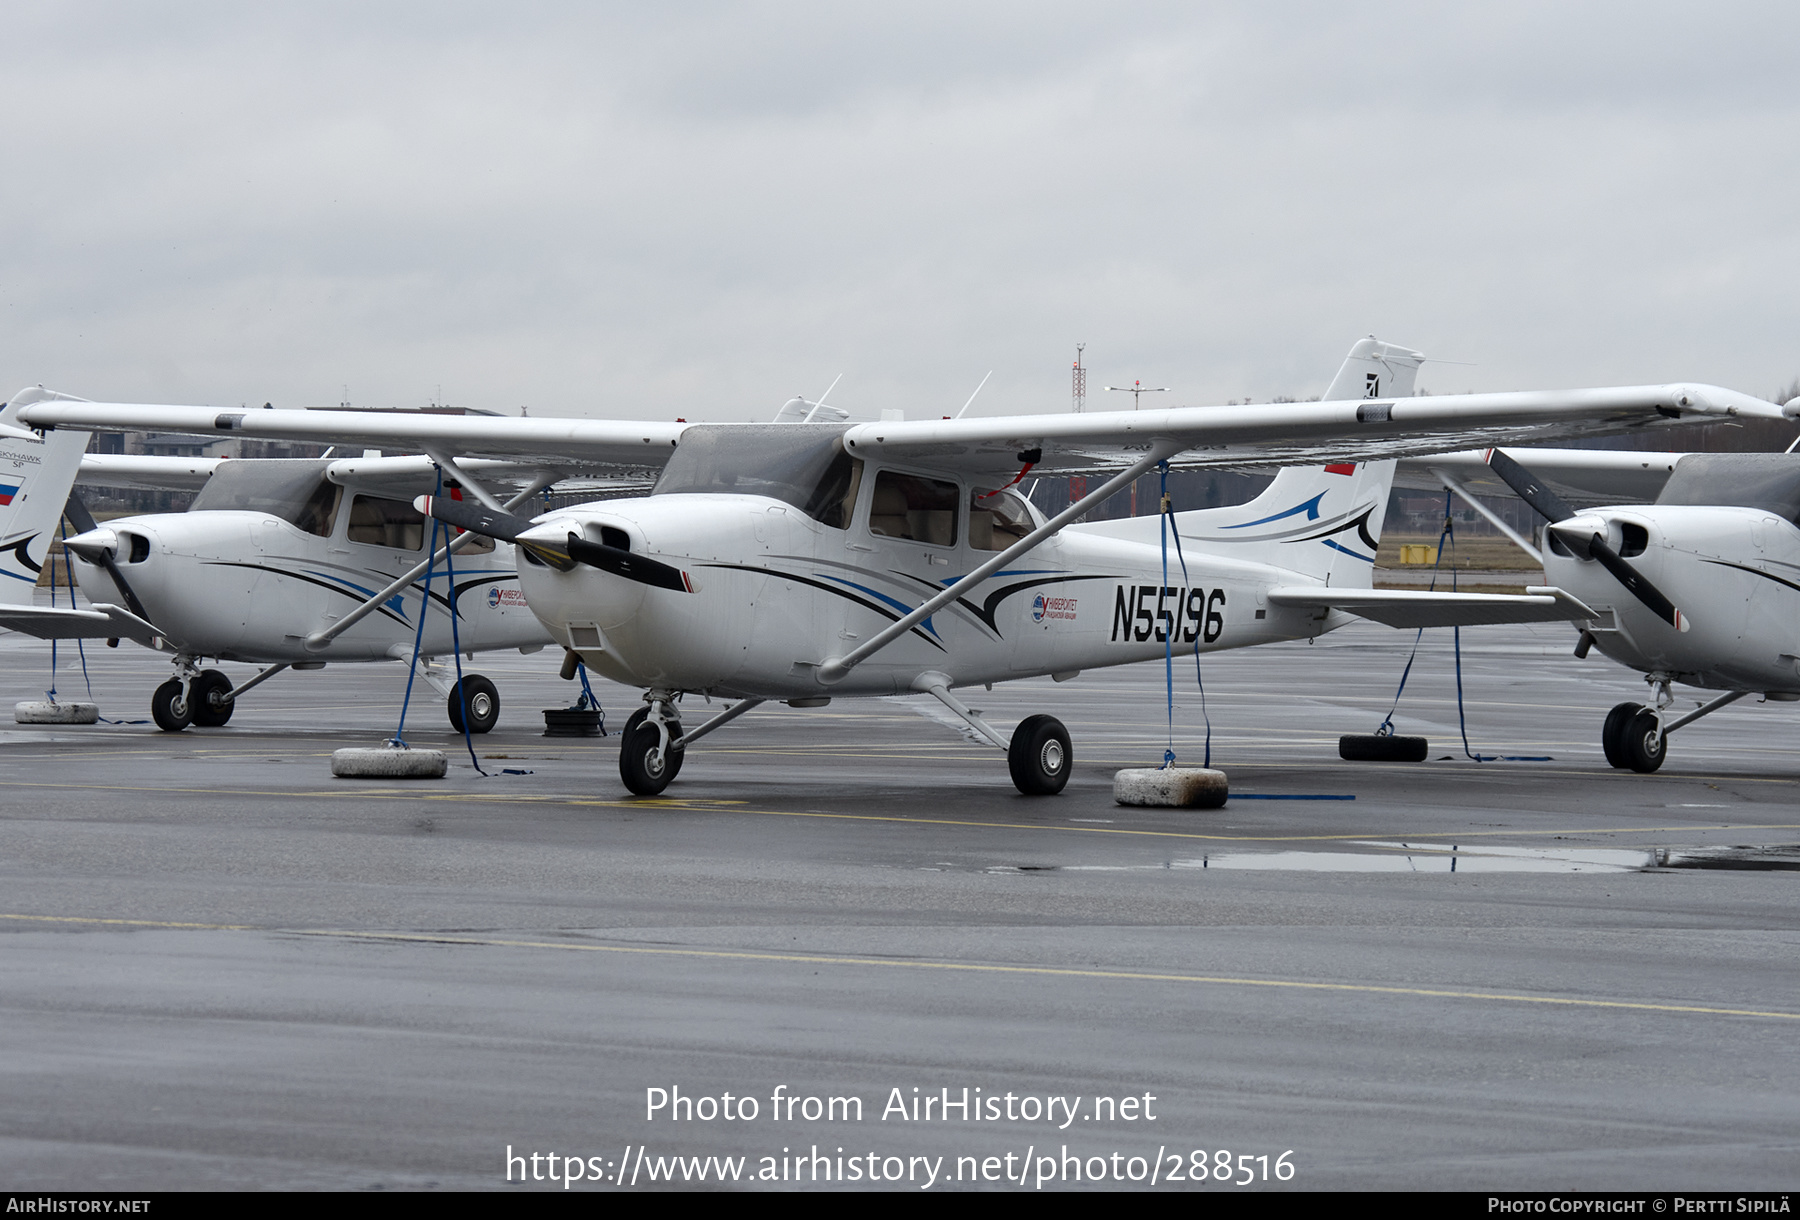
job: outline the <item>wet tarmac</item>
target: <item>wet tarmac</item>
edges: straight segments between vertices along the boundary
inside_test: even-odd
[[[1598,657],[1574,661],[1567,627],[1531,626],[1462,632],[1468,747],[1459,726],[1449,632],[1428,632],[1394,722],[1433,743],[1425,764],[1348,764],[1335,756],[1339,733],[1372,731],[1390,705],[1414,634],[1366,625],[1319,640],[1207,658],[1212,763],[1230,773],[1234,799],[1212,813],[1120,808],[1109,799],[1112,770],[1159,763],[1170,735],[1162,667],[1143,666],[971,692],[998,725],[1046,711],[1068,722],[1077,770],[1058,798],[1018,797],[999,758],[898,699],[759,709],[695,748],[664,798],[630,799],[617,780],[616,739],[546,739],[538,710],[572,701],[553,652],[479,658],[505,706],[474,767],[434,693],[415,691],[406,739],[453,751],[446,781],[333,781],[329,752],[392,735],[406,674],[397,664],[282,675],[249,695],[228,727],[165,735],[143,721],[168,662],[134,646],[86,649],[94,694],[109,725],[0,727],[0,1171],[14,1190],[555,1188],[574,1170],[577,1191],[762,1185],[945,1190],[1128,1187],[1167,1189],[1788,1189],[1800,1144],[1800,891],[1795,708],[1745,700],[1673,736],[1665,769],[1647,777],[1607,768],[1597,738],[1607,707],[1645,694],[1639,678]],[[40,699],[50,674],[47,644],[0,636],[0,700]],[[1173,747],[1181,762],[1202,762],[1206,737],[1192,658],[1175,662]],[[596,683],[614,726],[637,704],[636,693]],[[83,697],[81,668],[60,648],[59,695]]]

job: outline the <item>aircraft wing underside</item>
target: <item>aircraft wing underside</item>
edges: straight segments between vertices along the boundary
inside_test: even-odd
[[[1535,478],[1573,506],[1584,507],[1601,504],[1645,503],[1654,502],[1684,453],[1556,448],[1508,447],[1507,454],[1530,471]],[[1397,467],[1394,486],[1419,490],[1442,491],[1441,471],[1475,495],[1502,497],[1514,495],[1512,488],[1497,476],[1487,464],[1487,449],[1404,458]]]

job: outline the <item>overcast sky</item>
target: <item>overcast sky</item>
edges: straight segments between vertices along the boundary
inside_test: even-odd
[[[0,13],[7,58],[0,129],[0,392],[30,382],[107,400],[321,406],[449,403],[531,413],[764,420],[792,394],[815,396],[843,372],[832,401],[861,414],[899,407],[913,417],[952,414],[991,368],[974,414],[1067,409],[1074,344],[1087,343],[1091,408],[1122,405],[1098,387],[1142,378],[1167,406],[1320,393],[1352,341],[1369,332],[1463,365],[1426,365],[1420,384],[1441,391],[1704,380],[1767,396],[1800,375],[1800,155],[1793,62],[1800,12],[1794,4],[1220,5],[1168,4],[323,4],[8,4]]]

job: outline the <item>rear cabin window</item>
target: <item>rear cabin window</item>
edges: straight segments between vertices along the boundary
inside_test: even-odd
[[[356,494],[352,500],[347,537],[352,542],[410,551],[417,551],[423,548],[425,519],[410,503]]]
[[[872,534],[944,547],[954,546],[957,538],[956,519],[960,498],[957,484],[884,470],[877,476],[870,510],[869,527]]]

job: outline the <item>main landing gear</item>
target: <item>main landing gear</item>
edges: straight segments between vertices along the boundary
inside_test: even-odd
[[[1013,782],[1021,793],[1028,796],[1055,795],[1067,785],[1072,762],[1072,751],[1070,737],[1064,725],[1054,717],[1040,714],[1026,718],[1015,730],[1008,747],[1008,765]]]
[[[684,732],[674,701],[678,692],[653,690],[645,694],[645,706],[632,713],[622,730],[619,769],[623,783],[635,796],[659,795],[679,775],[687,746],[766,701],[762,698],[746,698],[718,713],[690,732]],[[914,682],[915,690],[931,694],[969,725],[975,735],[1006,752],[1013,783],[1026,796],[1056,795],[1066,786],[1074,763],[1071,741],[1066,727],[1054,717],[1036,714],[1021,722],[1008,741],[989,725],[979,711],[967,707],[949,691],[949,679],[940,673],[927,673]],[[791,707],[816,707],[829,702],[828,697],[789,699]]]
[[[176,675],[158,687],[151,698],[151,710],[154,721],[164,732],[179,732],[192,725],[203,727],[222,727],[230,721],[237,697],[288,668],[321,668],[324,662],[278,663],[263,670],[241,685],[235,685],[227,674],[217,669],[200,669],[194,658],[182,657],[176,660]],[[444,667],[421,664],[417,672],[446,696],[448,721],[456,733],[464,732],[464,710],[466,706],[468,732],[484,735],[496,726],[501,704],[495,685],[483,675],[466,674],[458,684],[449,681],[436,671]]]

